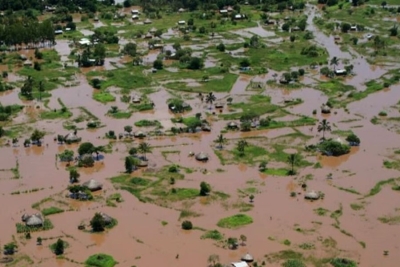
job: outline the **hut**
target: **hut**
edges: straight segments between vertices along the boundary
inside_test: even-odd
[[[219,102],[215,104],[215,108],[223,108],[224,104],[220,102]]]
[[[134,98],[133,96],[132,102],[135,103],[140,103],[141,101],[141,97],[137,96],[135,96]]]
[[[196,153],[196,157],[195,155],[196,160],[205,162],[208,161],[209,157],[208,154],[204,153],[205,152],[201,152],[197,154]]]
[[[183,20],[179,20],[181,21],[178,21],[178,25],[182,25],[181,26],[186,24],[187,23]]]
[[[150,24],[153,22],[151,20],[147,18],[143,23],[146,24]]]
[[[211,127],[209,125],[205,124],[204,123],[201,127],[202,132],[203,131],[210,132],[211,131]]]
[[[26,225],[29,226],[37,227],[39,226],[43,226],[43,223],[44,221],[41,214],[34,214],[29,216],[28,216],[25,221]]]
[[[158,30],[154,27],[153,27],[148,31],[152,34],[153,34]]]
[[[331,111],[330,107],[324,104],[323,106],[322,104],[321,111],[323,114],[327,114],[331,113]]]
[[[134,135],[134,137],[138,138],[142,138],[146,137],[146,134],[145,133],[141,131],[137,131]]]
[[[147,33],[144,37],[144,38],[149,39],[151,39],[153,37],[151,33]]]
[[[22,64],[25,66],[32,66],[33,65],[32,61],[28,60],[27,60]]]
[[[316,200],[318,200],[320,197],[319,193],[318,193],[313,190],[311,191],[306,193],[305,195],[305,199]]]
[[[67,134],[64,138],[66,143],[71,144],[69,143],[74,143],[82,141],[81,140],[81,138],[76,135],[75,134],[71,132],[72,133]]]
[[[113,218],[106,214],[102,212],[100,212],[100,214],[102,217],[106,225],[108,225],[112,223],[113,222]]]
[[[254,260],[253,256],[251,254],[247,253],[248,254],[243,255],[241,258],[242,261],[247,262],[253,262]]]
[[[138,20],[139,18],[139,16],[137,15],[132,15],[132,20]]]
[[[181,13],[185,11],[185,9],[181,8],[179,8],[178,12]]]
[[[347,73],[348,72],[344,69],[337,69],[335,70],[334,71],[335,75],[346,75]]]
[[[96,15],[96,17],[94,17],[94,21],[97,22],[99,21],[99,19]]]
[[[233,267],[248,267],[250,266],[246,263],[248,262],[242,261],[240,262],[232,262],[231,265]]]
[[[227,128],[233,129],[237,129],[238,128],[238,124],[235,122],[229,122],[227,126],[229,127]]]
[[[133,9],[131,11],[132,16],[133,15],[139,15],[140,14],[139,10]]]
[[[147,167],[148,165],[148,161],[142,160],[141,159],[137,166],[140,167]]]
[[[89,180],[81,185],[87,187],[90,191],[94,191],[101,190],[103,185],[99,182],[93,179]]]

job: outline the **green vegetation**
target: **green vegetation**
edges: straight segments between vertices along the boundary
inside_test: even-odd
[[[368,197],[373,196],[377,194],[381,191],[382,187],[386,185],[391,185],[395,183],[396,181],[400,181],[400,178],[391,178],[387,180],[382,180],[377,183],[370,191],[365,197]]]
[[[152,126],[160,127],[161,125],[161,123],[159,121],[155,120],[141,120],[134,123],[134,125],[138,127],[154,127]]]
[[[217,230],[212,230],[208,231],[201,236],[201,239],[212,239],[218,241],[222,240],[224,239],[224,235]]]
[[[50,220],[46,218],[44,221],[43,226],[28,226],[22,223],[18,223],[16,224],[17,232],[18,233],[34,232],[50,230],[53,229],[53,225]]]
[[[51,208],[46,208],[41,211],[44,216],[46,216],[50,215],[64,212],[64,210],[56,207],[49,207]]]
[[[348,259],[342,258],[335,258],[330,261],[330,264],[334,267],[357,267],[357,264],[353,261]]]
[[[364,203],[351,203],[350,206],[352,209],[357,211],[360,210],[364,209]]]
[[[295,259],[288,259],[290,260],[286,260],[282,265],[284,267],[306,267],[306,266],[301,260]]]
[[[321,208],[314,209],[314,211],[317,215],[322,216],[328,215],[326,214],[329,213],[329,210],[325,209],[320,207]]]
[[[244,214],[237,214],[232,216],[221,219],[218,221],[217,225],[222,228],[237,228],[249,224],[253,223],[253,219],[249,216]]]
[[[96,255],[91,255],[85,262],[85,266],[88,267],[114,267],[117,263],[112,256],[105,254],[94,254]]]
[[[93,94],[93,99],[99,102],[104,103],[111,102],[115,101],[115,96],[107,92],[96,92],[94,93]]]

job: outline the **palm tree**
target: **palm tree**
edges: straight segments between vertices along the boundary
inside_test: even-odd
[[[45,91],[45,90],[44,86],[43,81],[39,81],[38,87],[39,95],[39,101],[41,101],[41,93]]]
[[[226,143],[226,138],[221,134],[220,134],[215,141],[215,142],[219,144],[219,148],[222,149],[224,144]]]
[[[237,150],[239,151],[239,155],[242,156],[244,155],[245,151],[245,147],[249,146],[248,145],[248,143],[244,140],[239,140],[237,144]]]
[[[288,164],[290,165],[291,169],[289,172],[290,175],[294,175],[295,173],[294,168],[295,164],[296,166],[298,161],[299,160],[298,155],[297,153],[292,153],[294,154],[290,154],[287,159]]]
[[[219,263],[220,258],[219,260],[219,255],[215,254],[213,254],[209,256],[208,259],[208,263],[209,263],[213,266],[215,266],[218,261]]]
[[[329,64],[334,66],[334,70],[336,70],[336,66],[338,65],[339,61],[339,60],[336,56],[332,58],[330,62],[331,63]]]
[[[318,128],[318,132],[321,132],[322,130],[323,135],[322,139],[325,139],[325,135],[324,137],[325,131],[331,131],[331,127],[329,122],[325,119],[323,119],[319,124],[317,130]]]
[[[146,155],[146,153],[150,153],[151,151],[151,149],[150,144],[146,143],[147,142],[143,142],[141,143],[140,143],[138,147],[138,151],[143,154],[145,160],[147,160]]]
[[[216,99],[215,95],[211,92],[210,93],[206,95],[206,103],[209,103],[210,105],[210,109],[212,108],[212,104]]]

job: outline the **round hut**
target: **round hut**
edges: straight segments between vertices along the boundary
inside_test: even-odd
[[[207,153],[201,152],[197,154],[196,153],[195,159],[196,157],[196,160],[204,162],[208,161],[209,157]]]
[[[205,124],[204,125],[203,124],[201,128],[203,131],[210,132],[211,131],[211,127],[209,125]]]
[[[148,31],[152,34],[153,34],[158,30],[154,27],[153,27]]]
[[[34,227],[43,226],[43,221],[44,223],[42,216],[39,214],[35,214],[28,217],[25,222],[27,226],[32,226]]]
[[[229,122],[227,126],[229,127],[227,128],[233,129],[237,129],[238,128],[238,124],[235,122]]]
[[[243,255],[241,258],[242,261],[247,262],[253,262],[254,260],[253,256],[251,254],[247,253],[248,254]]]
[[[151,33],[147,33],[145,36],[145,38],[150,39],[153,37]]]
[[[137,96],[135,96],[134,98],[133,96],[132,102],[135,103],[140,103],[141,101],[141,97]]]
[[[103,185],[99,182],[93,179],[89,180],[81,185],[87,187],[90,191],[94,191],[101,190]]]
[[[305,195],[305,199],[314,200],[318,200],[320,197],[319,193],[318,193],[313,190],[311,191],[306,193]]]
[[[220,103],[216,103],[215,105],[215,108],[223,108],[224,104],[219,102]]]
[[[146,134],[145,133],[141,131],[137,131],[134,135],[134,137],[138,138],[142,138],[146,137]]]
[[[80,142],[81,140],[82,139],[73,133],[71,133],[67,134],[64,138],[66,143],[71,143]]]
[[[330,114],[331,112],[331,108],[330,107],[326,105],[322,105],[321,110],[322,113],[325,114]]]
[[[108,225],[112,223],[113,219],[113,218],[106,214],[102,212],[100,214],[104,220],[105,224]]]
[[[151,20],[147,18],[144,22],[144,24],[150,24],[153,22]]]

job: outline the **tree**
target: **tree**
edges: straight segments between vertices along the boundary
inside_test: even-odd
[[[241,63],[239,63],[241,67],[246,68],[244,67],[249,67],[251,64],[249,59],[248,58],[244,58],[239,62]]]
[[[5,135],[5,131],[1,125],[0,127],[0,137],[3,137]]]
[[[337,57],[336,56],[332,58],[330,62],[331,63],[329,64],[334,66],[334,70],[336,70],[336,66],[338,65],[339,61]]]
[[[94,217],[91,219],[90,224],[92,228],[93,232],[100,232],[104,231],[105,225],[106,225],[105,221],[103,217],[100,213],[95,213]]]
[[[41,237],[37,237],[36,243],[38,244],[36,245],[42,245],[42,238]]]
[[[250,202],[252,203],[254,200],[254,195],[250,195],[249,198]]]
[[[136,44],[132,43],[127,43],[124,47],[122,52],[127,55],[131,56],[132,57],[136,56],[137,46]]]
[[[190,69],[195,70],[202,69],[204,65],[203,60],[201,58],[195,57],[191,57],[187,68]]]
[[[31,135],[31,139],[32,141],[37,143],[39,146],[41,143],[41,139],[45,136],[45,132],[37,130],[36,128],[33,133]]]
[[[385,1],[384,0],[381,4],[382,8],[385,8],[387,6],[387,2]]]
[[[68,163],[72,161],[73,161],[74,157],[74,152],[71,150],[64,150],[63,152],[58,155],[61,161],[68,162]]]
[[[351,133],[348,137],[347,135],[346,142],[347,140],[350,144],[359,145],[360,143],[360,138],[356,135],[352,133],[352,135]]]
[[[292,153],[291,155],[290,153],[287,159],[288,165],[289,163],[291,170],[290,168],[289,175],[293,175],[295,174],[294,167],[298,163],[299,159],[299,155],[296,153]]]
[[[205,196],[209,195],[209,194],[211,191],[211,186],[207,183],[203,181],[203,182],[200,183],[200,194],[201,196]]]
[[[341,26],[341,30],[343,33],[347,33],[351,28],[351,25],[347,23],[342,23]]]
[[[259,168],[260,171],[264,171],[268,168],[267,167],[268,162],[264,160],[261,162],[260,161]]]
[[[240,234],[240,239],[242,243],[242,246],[244,246],[246,241],[247,241],[247,237],[246,236],[242,234],[241,236]]]
[[[151,153],[151,148],[150,144],[146,143],[147,142],[144,142],[140,143],[138,147],[138,151],[143,154],[145,160],[147,160],[146,155],[146,153]]]
[[[137,148],[133,147],[131,149],[130,147],[128,154],[129,152],[129,155],[133,156],[137,154]]]
[[[393,25],[393,27],[389,30],[390,32],[390,36],[397,36],[398,32],[398,26],[397,25]]]
[[[245,149],[248,145],[248,143],[244,140],[239,140],[237,143],[237,149],[239,153],[240,156],[243,156],[245,153]]]
[[[210,104],[210,108],[211,110],[212,106],[213,103],[216,99],[215,95],[211,92],[209,92],[206,96],[206,103],[209,103]]]
[[[96,153],[96,160],[99,161],[100,152],[105,152],[105,147],[103,146],[95,146],[93,149],[92,153]]]
[[[132,126],[128,125],[124,126],[124,131],[128,133],[130,135],[133,129]]]
[[[213,254],[209,256],[208,259],[208,263],[212,265],[214,267],[215,267],[218,262],[220,261],[219,256],[220,255],[214,254]]]
[[[75,169],[70,169],[69,174],[70,183],[78,183],[79,181],[80,173]]]
[[[184,221],[183,221],[181,225],[182,229],[187,230],[191,230],[193,227],[193,225],[191,221],[186,221],[188,220]]]
[[[58,239],[56,243],[54,245],[54,253],[57,255],[62,255],[64,252],[65,245],[63,240],[59,239]]]
[[[92,154],[94,150],[94,145],[92,143],[88,142],[85,142],[81,144],[78,149],[78,154],[81,156],[85,154]]]
[[[216,140],[214,141],[217,143],[218,143],[220,149],[222,149],[224,144],[226,143],[226,138],[222,135],[224,134],[219,134],[221,135],[218,135]]]
[[[4,253],[7,255],[11,255],[15,253],[15,248],[16,250],[17,246],[14,242],[11,242],[4,245]]]
[[[57,141],[61,144],[63,144],[65,141],[65,137],[62,135],[57,135]]]
[[[323,139],[325,139],[325,132],[327,131],[331,131],[331,127],[329,122],[325,119],[323,119],[319,124],[317,130],[319,131],[317,132],[322,132],[323,134],[322,140]]]
[[[33,98],[32,97],[33,84],[33,80],[31,76],[28,76],[23,85],[21,88],[21,94],[29,99]]]
[[[225,45],[223,43],[219,43],[221,44],[217,45],[217,47],[216,47],[220,52],[224,52],[225,50]]]
[[[131,173],[133,171],[134,167],[133,162],[133,158],[131,156],[127,156],[126,158],[125,156],[125,169],[127,173]]]
[[[42,92],[46,91],[45,90],[43,81],[39,81],[38,85],[39,97],[39,101],[43,100],[42,99]]]
[[[163,64],[162,60],[158,59],[154,61],[153,64],[153,68],[160,70],[163,69]]]

